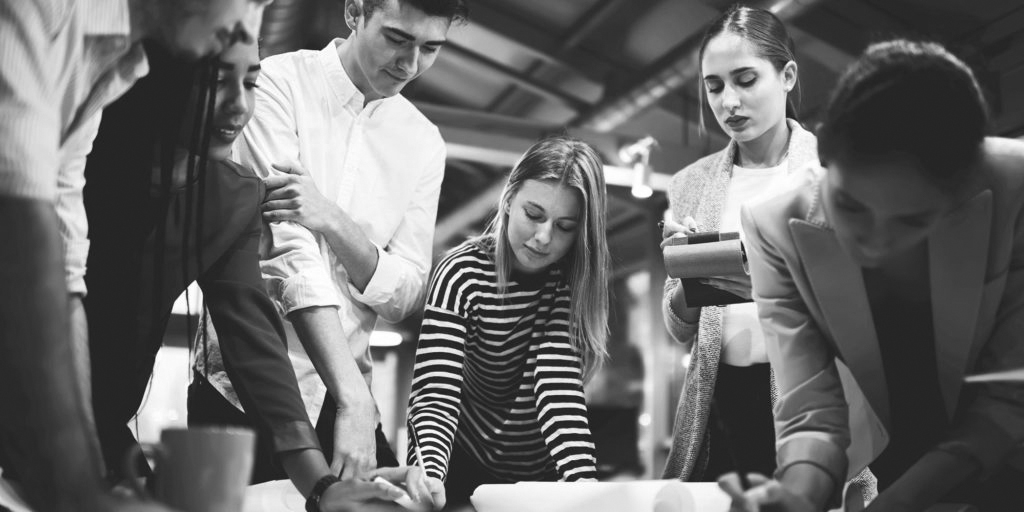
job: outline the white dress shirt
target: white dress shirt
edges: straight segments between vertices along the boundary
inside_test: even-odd
[[[374,275],[361,293],[350,283],[347,271],[322,236],[292,222],[274,222],[264,234],[261,266],[267,289],[283,314],[314,306],[336,306],[343,327],[337,342],[347,342],[369,386],[373,369],[368,340],[378,317],[395,322],[422,308],[431,262],[433,232],[446,155],[444,143],[437,128],[407,100],[399,95],[366,103],[341,64],[337,48],[346,41],[337,38],[320,51],[303,50],[269,57],[263,61],[254,115],[235,147],[240,160],[263,177],[278,173],[270,164],[298,163],[310,174],[322,194],[340,205],[378,249],[379,260]],[[289,343],[292,359],[311,420],[316,422],[326,389],[299,343]],[[238,407],[238,402],[211,343],[208,380]],[[203,373],[201,352],[195,359],[199,373]],[[209,341],[215,343],[215,333],[209,328]]]
[[[142,45],[132,43],[128,5],[125,0],[20,0],[4,3],[0,10],[0,194],[54,202],[64,243],[66,276],[69,292],[85,294],[84,274],[88,251],[87,224],[82,197],[85,161],[99,126],[101,110],[129,89],[137,79],[149,72]]]

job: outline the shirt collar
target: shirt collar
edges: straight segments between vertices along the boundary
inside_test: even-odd
[[[126,0],[87,0],[78,4],[85,34],[93,36],[118,36],[131,37],[131,24],[128,4]]]
[[[359,113],[364,110],[365,95],[356,87],[341,62],[338,52],[338,47],[345,42],[345,38],[334,38],[320,53],[320,59],[325,68],[336,98],[340,103]],[[380,106],[393,99],[389,97],[371,101],[365,105],[366,115],[371,118],[379,110]]]

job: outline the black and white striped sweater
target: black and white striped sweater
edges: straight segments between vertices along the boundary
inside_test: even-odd
[[[515,275],[504,294],[498,292],[494,263],[490,254],[468,241],[447,254],[438,265],[431,282],[420,335],[410,399],[410,424],[416,430],[428,476],[445,479],[453,441],[470,453],[500,481],[560,480],[571,481],[595,477],[595,458],[582,383],[582,361],[569,339],[570,288],[558,268],[538,276]],[[409,463],[416,463],[410,447]]]

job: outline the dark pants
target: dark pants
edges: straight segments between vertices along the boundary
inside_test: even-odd
[[[743,367],[731,366],[723,363],[719,365],[718,374],[707,427],[710,433],[709,459],[703,480],[715,482],[721,474],[739,470],[759,473],[769,476],[773,474],[776,466],[774,418],[772,410],[770,364],[764,363]]]
[[[259,429],[249,417],[231,404],[201,375],[196,374],[188,391],[188,426],[213,425],[226,425],[247,427],[256,431],[257,437],[252,478],[252,484],[268,481],[286,479],[287,475],[277,458],[272,436],[268,431]],[[322,449],[329,465],[333,456],[333,435],[336,404],[328,393],[316,428]],[[389,445],[380,424],[376,431],[376,450],[378,467],[394,467],[399,465],[393,451]]]

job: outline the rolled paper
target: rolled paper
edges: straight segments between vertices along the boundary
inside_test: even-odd
[[[477,512],[649,512],[727,512],[731,503],[729,496],[714,483],[694,483],[675,480],[654,480],[649,481],[597,482],[522,482],[514,484],[489,484],[478,487],[470,499]]]
[[[674,245],[667,245],[663,250],[664,263],[669,276],[675,278],[697,278],[718,276],[743,275],[749,272],[745,253],[742,243],[738,238],[702,243],[689,243]]]

